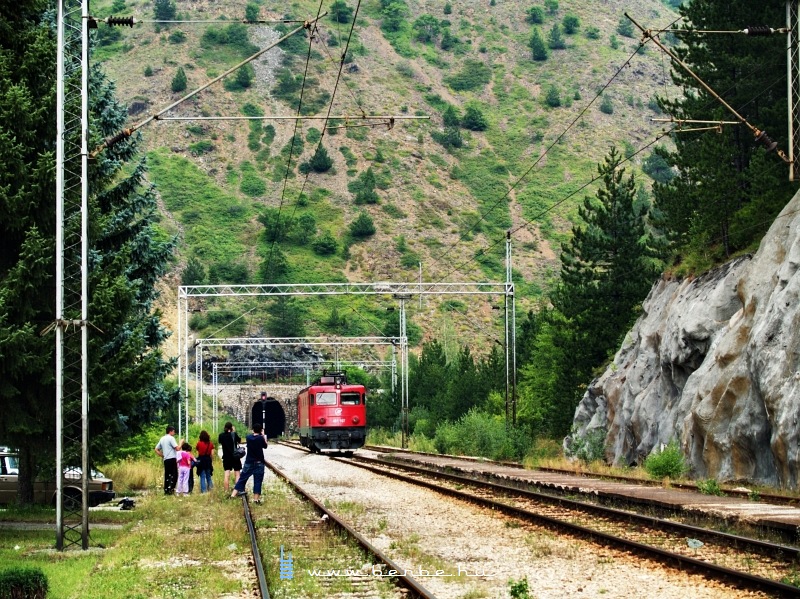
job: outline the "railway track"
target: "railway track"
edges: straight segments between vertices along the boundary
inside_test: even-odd
[[[263,563],[258,543],[256,531],[247,497],[247,495],[243,495],[241,500],[242,504],[244,517],[246,524],[250,541],[251,553],[257,580],[259,593],[262,599],[268,599],[270,598],[266,574],[264,570]]]
[[[348,597],[367,598],[428,599],[434,597],[413,575],[402,568],[355,530],[342,518],[328,509],[303,489],[302,485],[273,463],[268,462],[268,467],[295,492],[297,502],[306,502],[313,506],[314,516],[301,523],[288,526],[282,522],[283,518],[271,518],[265,523],[264,536],[278,536],[282,539],[281,552],[281,574],[278,587],[282,581],[292,579],[296,576],[305,578],[304,590],[312,596],[341,598]],[[280,592],[286,597],[286,588]]]
[[[535,522],[560,531],[632,552],[671,566],[689,568],[706,576],[745,588],[763,591],[773,596],[799,597],[800,588],[783,581],[796,580],[800,562],[800,549],[738,536],[602,506],[534,492],[419,467],[356,455],[353,459],[342,460],[379,474],[412,483],[498,511],[510,517]]]
[[[664,485],[662,480],[654,480],[602,473],[603,474],[564,469],[545,467],[536,467],[537,471],[576,477],[586,477],[645,486],[658,487]],[[783,495],[747,489],[722,487],[721,491],[724,496],[737,497],[757,501],[761,501],[779,505],[786,505],[793,506],[800,505],[800,496],[794,495]],[[407,453],[440,457],[442,455],[384,446],[366,445],[362,448],[379,453],[391,453],[399,451]],[[478,463],[492,463],[510,467],[524,469],[523,465],[517,462],[501,461],[465,456],[457,456],[458,460],[472,461]],[[670,481],[670,488],[699,492],[700,490],[697,484],[685,482]]]

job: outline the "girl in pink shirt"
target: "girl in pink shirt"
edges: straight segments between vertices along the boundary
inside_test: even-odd
[[[194,460],[194,458],[191,452],[191,447],[189,443],[184,442],[181,447],[181,451],[177,452],[178,474],[178,481],[176,491],[176,493],[179,497],[181,494],[188,496],[189,492],[188,483],[191,470]]]

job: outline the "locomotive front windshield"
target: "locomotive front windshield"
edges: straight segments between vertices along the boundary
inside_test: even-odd
[[[361,396],[359,392],[341,392],[341,405],[359,405]]]
[[[319,392],[316,396],[316,404],[323,406],[331,406],[336,405],[337,401],[337,397],[336,392]]]

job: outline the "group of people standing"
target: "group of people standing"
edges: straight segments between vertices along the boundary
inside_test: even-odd
[[[207,431],[202,430],[195,448],[197,456],[193,456],[191,445],[183,439],[175,441],[175,426],[166,426],[166,433],[159,441],[153,451],[163,459],[164,469],[164,494],[188,495],[190,491],[189,483],[192,468],[196,467],[200,482],[201,494],[210,491],[213,486],[213,452],[215,447]],[[254,503],[260,504],[265,462],[263,451],[268,447],[268,441],[261,424],[254,424],[252,433],[246,436],[246,451],[243,468],[241,457],[236,454],[236,449],[243,443],[231,422],[225,422],[224,430],[218,437],[219,446],[222,450],[222,458],[224,473],[224,488],[227,493],[230,487],[230,475],[234,473],[234,487],[231,498],[244,494],[247,481],[252,475],[254,482]]]

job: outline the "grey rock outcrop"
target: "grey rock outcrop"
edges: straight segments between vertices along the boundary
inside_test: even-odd
[[[597,429],[606,430],[606,459],[617,464],[641,463],[647,455],[674,440],[678,440],[696,477],[727,481],[748,481],[792,489],[798,488],[800,388],[800,197],[798,193],[778,216],[753,257],[742,257],[696,278],[681,280],[662,279],[655,284],[643,306],[644,312],[626,338],[609,369],[592,383],[576,409],[574,420],[578,436]]]

